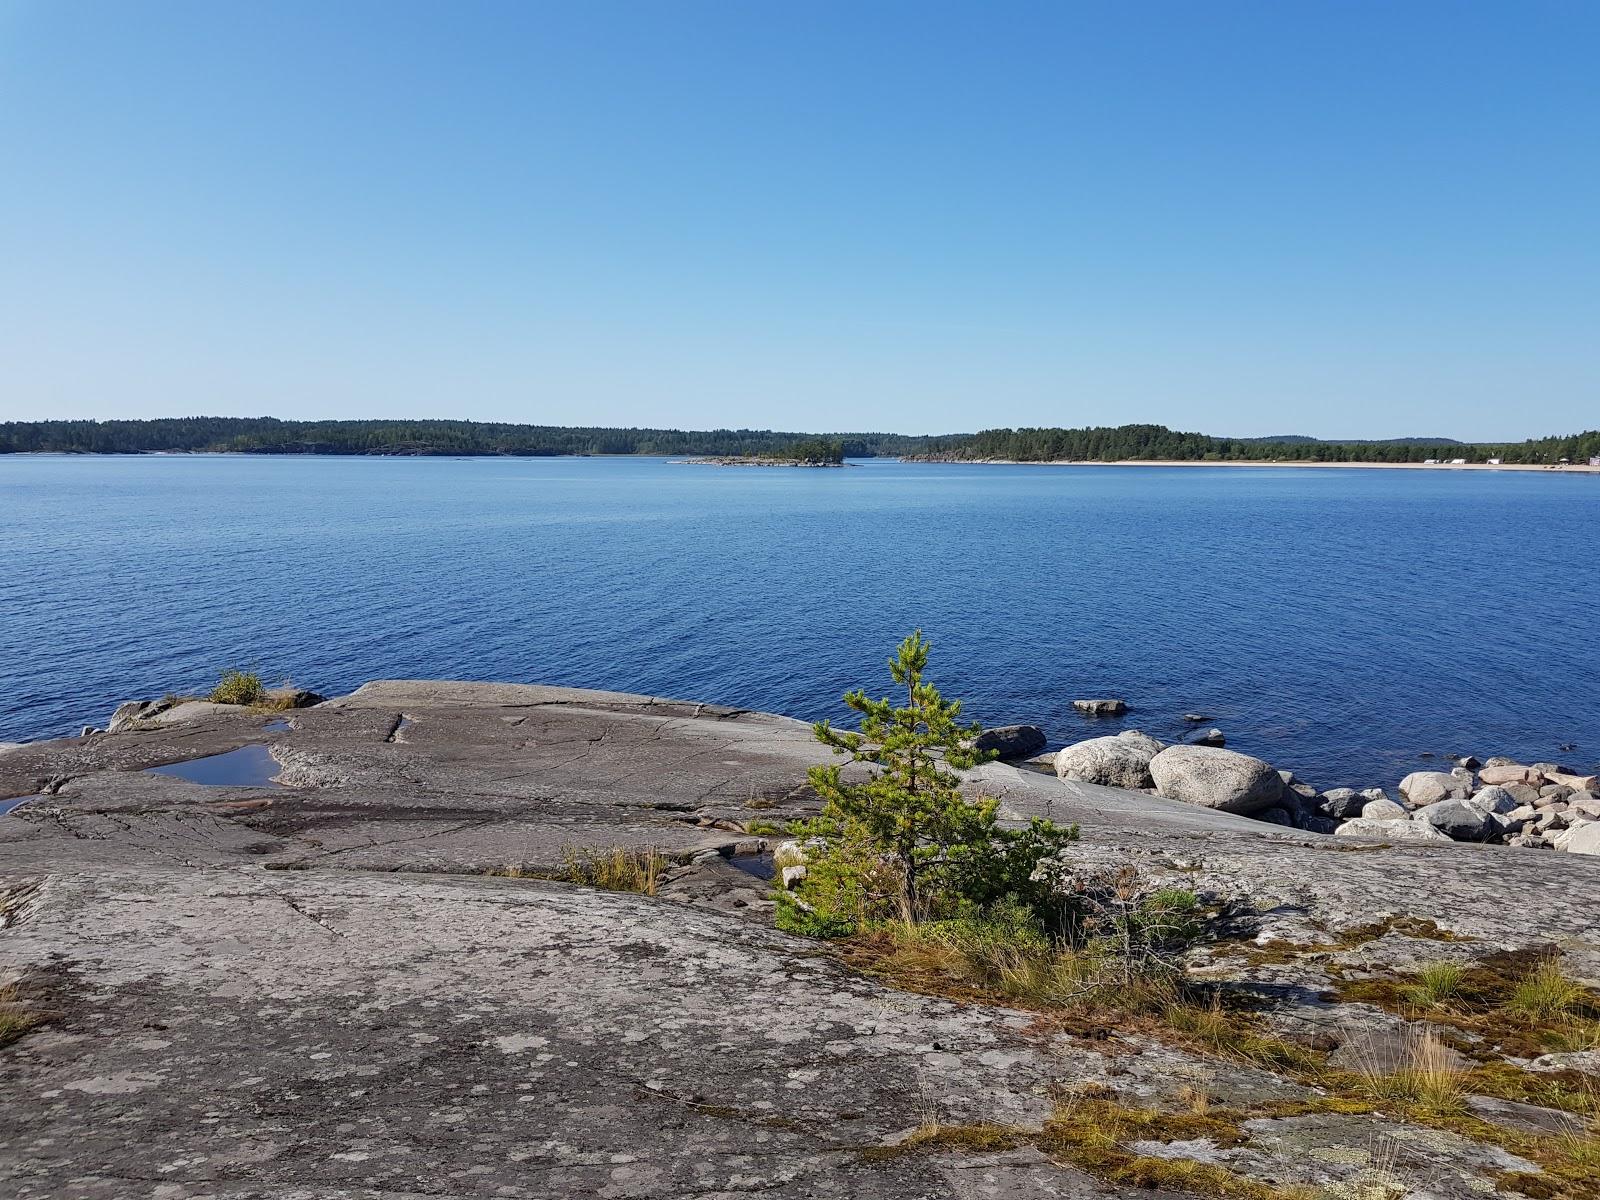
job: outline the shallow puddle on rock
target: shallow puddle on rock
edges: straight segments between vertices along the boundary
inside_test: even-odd
[[[274,786],[273,778],[282,768],[264,745],[249,745],[227,753],[147,769],[146,773],[166,775],[209,786]]]
[[[729,856],[728,861],[737,868],[759,878],[766,880],[773,879],[775,872],[774,857],[770,854],[742,854]]]
[[[270,721],[264,728],[264,732],[288,732],[293,728],[287,720],[280,720]]]

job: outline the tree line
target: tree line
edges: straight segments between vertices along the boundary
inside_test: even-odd
[[[922,436],[878,433],[818,434],[749,429],[698,431],[645,428],[579,427],[441,420],[290,421],[273,418],[195,417],[145,420],[0,422],[0,453],[116,453],[189,452],[355,455],[541,456],[574,455],[748,455],[834,462],[850,457],[900,456],[951,461],[998,459],[1017,461],[1219,461],[1422,462],[1429,459],[1552,464],[1564,459],[1578,464],[1600,455],[1600,430],[1501,444],[1467,444],[1445,439],[1397,439],[1385,441],[1322,441],[1305,438],[1231,439],[1140,423],[1113,427],[992,429],[969,435]]]
[[[907,454],[941,444],[938,440],[885,433],[813,434],[750,429],[700,431],[642,428],[574,427],[444,420],[289,421],[272,418],[197,417],[147,420],[0,422],[0,453],[118,453],[197,452],[275,454],[506,456],[609,455],[753,455],[838,458]]]
[[[1600,430],[1503,444],[1468,444],[1446,439],[1397,439],[1382,441],[1325,441],[1299,438],[1271,439],[1232,439],[1172,430],[1160,425],[1136,424],[1113,427],[990,429],[960,440],[960,444],[916,456],[959,461],[998,459],[1023,462],[1172,460],[1177,461],[1276,461],[1420,463],[1432,459],[1447,462],[1458,458],[1477,464],[1496,457],[1506,463],[1555,464],[1564,459],[1578,464],[1600,454]]]

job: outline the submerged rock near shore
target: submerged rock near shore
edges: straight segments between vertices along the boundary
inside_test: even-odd
[[[1202,927],[1187,964],[1274,1057],[1146,1018],[1123,1025],[1069,1008],[901,990],[826,943],[774,931],[767,870],[787,822],[817,813],[805,768],[828,758],[802,722],[705,703],[521,685],[386,681],[286,714],[224,708],[0,753],[0,796],[26,801],[0,820],[0,987],[14,985],[0,1059],[7,1095],[0,1192],[9,1197],[549,1197],[978,1197],[1180,1197],[1221,1170],[1236,1196],[1363,1196],[1374,1178],[1410,1194],[1465,1200],[1517,1181],[1522,1195],[1568,1196],[1547,1131],[1573,1119],[1556,1104],[1595,1076],[1580,1055],[1541,1059],[1527,1015],[1458,1028],[1448,1007],[1415,1025],[1401,993],[1425,965],[1455,963],[1487,989],[1555,956],[1581,996],[1600,982],[1600,870],[1585,856],[1456,844],[1400,806],[1408,833],[1331,837],[1194,802],[991,762],[965,774],[967,794],[995,798],[1008,824],[1044,816],[1082,829],[1063,866],[1194,894]],[[1304,822],[1333,796],[1207,747],[1171,746],[1131,731],[1092,753],[1142,765],[1184,795],[1234,795]],[[1364,1102],[1341,1062],[1408,1061],[1425,1027],[1450,1030],[1459,1121],[1391,1096]],[[605,891],[559,879],[572,855],[648,850],[661,861],[651,895]],[[204,785],[194,767],[246,753],[248,783]],[[1513,818],[1490,793],[1484,820]],[[1560,896],[1530,920],[1527,897]]]

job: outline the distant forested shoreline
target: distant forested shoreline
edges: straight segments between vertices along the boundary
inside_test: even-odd
[[[1600,430],[1500,444],[1464,443],[1445,438],[1327,441],[1297,436],[1248,439],[1223,438],[1146,424],[1083,428],[1007,428],[937,436],[878,433],[817,433],[743,429],[702,431],[644,428],[577,427],[442,420],[291,421],[273,418],[193,417],[143,420],[0,422],[0,453],[116,454],[203,452],[214,453],[428,456],[682,455],[788,457],[816,455],[818,446],[850,458],[891,456],[933,461],[1201,461],[1422,462],[1426,460],[1517,463],[1583,463],[1600,454]]]
[[[748,429],[699,431],[645,428],[571,427],[455,420],[372,420],[296,421],[271,418],[197,417],[143,420],[0,422],[0,453],[158,453],[165,452],[409,456],[724,455],[786,456],[824,441],[839,444],[846,457],[896,456],[954,446],[959,438],[931,438],[879,433],[819,434]]]

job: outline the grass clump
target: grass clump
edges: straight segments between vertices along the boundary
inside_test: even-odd
[[[572,883],[604,890],[634,893],[655,896],[669,860],[653,848],[616,847],[600,850],[570,846],[563,849],[559,866],[553,870],[524,863],[511,863],[484,871],[487,876],[517,879],[543,879]]]
[[[583,848],[570,847],[564,850],[558,879],[604,890],[636,893],[651,896],[656,895],[668,860],[653,848],[632,848],[616,847],[609,850],[596,851]]]
[[[16,984],[9,984],[0,988],[0,1047],[10,1044],[40,1024],[40,1017],[28,1009],[21,1000]]]
[[[266,690],[258,673],[229,668],[222,673],[218,682],[207,696],[212,703],[250,706],[262,704],[266,699]]]
[[[1362,1088],[1375,1100],[1402,1105],[1408,1110],[1444,1114],[1458,1113],[1465,1110],[1467,1070],[1435,1030],[1425,1027],[1414,1027],[1406,1031],[1401,1063],[1392,1070],[1385,1071],[1371,1064],[1358,1067]]]
[[[1566,976],[1556,958],[1547,958],[1532,969],[1515,986],[1507,1003],[1508,1008],[1542,1021],[1553,1021],[1571,1017],[1581,1011],[1589,994],[1586,989]]]
[[[1407,986],[1402,993],[1409,1002],[1418,1007],[1431,1008],[1444,1006],[1459,994],[1467,970],[1458,963],[1441,962],[1424,966],[1417,974],[1415,983]]]
[[[1032,1139],[1027,1130],[986,1122],[963,1125],[949,1125],[926,1121],[903,1140],[893,1145],[870,1147],[860,1153],[867,1162],[883,1162],[916,1152],[952,1152],[989,1153],[1011,1150]]]

